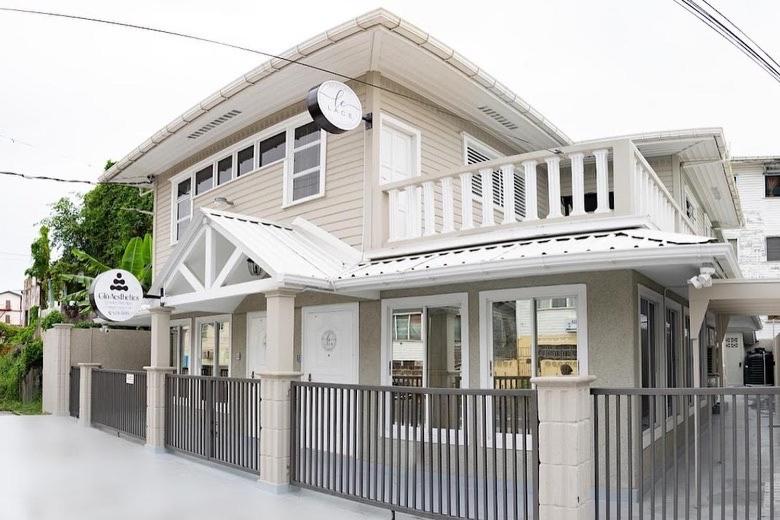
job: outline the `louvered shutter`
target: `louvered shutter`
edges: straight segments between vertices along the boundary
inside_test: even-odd
[[[525,194],[524,179],[520,173],[516,171],[514,175],[514,188],[515,210],[516,215],[521,216],[525,216]],[[466,151],[466,155],[467,165],[475,164],[496,159],[498,157],[468,143]],[[494,204],[498,207],[503,207],[503,186],[501,170],[497,169],[492,172],[493,192]],[[473,194],[477,197],[482,197],[482,180],[480,175],[472,175],[472,188]]]

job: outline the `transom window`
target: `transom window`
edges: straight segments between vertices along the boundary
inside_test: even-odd
[[[393,315],[393,341],[421,341],[421,332],[422,314],[418,312],[413,313],[398,313]]]
[[[185,175],[176,177],[173,182],[173,197],[176,203],[173,207],[171,239],[175,243],[183,234],[190,222],[193,208],[192,198],[198,196],[241,177],[275,164],[283,164],[284,187],[282,206],[303,202],[321,196],[324,192],[325,133],[314,124],[307,115],[300,115],[273,127],[237,145],[234,149],[221,152],[211,157],[205,165],[201,164]]]

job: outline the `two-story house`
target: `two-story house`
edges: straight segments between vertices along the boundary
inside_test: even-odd
[[[22,310],[22,295],[15,291],[8,291],[0,292],[0,322],[7,324],[18,325],[24,325],[24,316]]]
[[[380,9],[322,33],[254,69],[203,100],[146,140],[104,174],[102,181],[151,181],[154,188],[154,292],[171,312],[170,327],[170,361],[179,373],[242,377],[290,375],[314,381],[463,388],[526,388],[532,375],[593,374],[606,386],[689,386],[706,374],[693,370],[701,358],[714,355],[719,332],[714,319],[705,320],[701,331],[691,329],[687,305],[687,280],[709,267],[717,278],[741,277],[735,255],[719,230],[741,226],[742,218],[722,130],[714,128],[649,133],[575,142],[493,76],[424,31]],[[331,134],[313,122],[305,102],[309,90],[326,80],[344,81],[359,97],[365,121],[352,131]]]

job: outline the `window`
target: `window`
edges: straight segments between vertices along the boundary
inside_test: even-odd
[[[7,299],[6,301],[5,299],[5,309],[7,310],[11,310],[11,301]]]
[[[767,261],[780,261],[780,237],[766,237],[766,245]]]
[[[259,143],[259,162],[258,167],[260,167],[268,165],[284,158],[286,154],[286,133],[283,132],[264,140]]]
[[[226,318],[199,319],[200,375],[207,376],[229,377],[231,373],[231,322]]]
[[[5,318],[5,322],[6,324],[10,324],[10,315],[6,315]]]
[[[232,180],[233,172],[233,159],[232,155],[220,160],[217,164],[217,179],[218,185],[221,185],[228,181]]]
[[[470,136],[466,135],[464,139],[465,163],[467,165],[475,164],[496,159],[502,156],[498,152],[478,141]],[[525,216],[525,194],[524,179],[520,172],[516,171],[514,175],[514,190],[515,214],[518,216]],[[492,171],[493,193],[494,205],[500,208],[503,207],[503,198],[504,200],[502,173],[500,169]],[[474,196],[482,198],[482,181],[480,175],[472,175],[472,189]]]
[[[780,173],[768,173],[764,175],[765,185],[765,197],[780,197]]]
[[[421,333],[422,313],[401,313],[393,315],[393,341],[421,341]]]
[[[727,240],[730,245],[731,245],[735,255],[739,260],[738,242],[738,239],[729,239]]]
[[[237,154],[237,176],[245,175],[254,169],[254,157],[255,149],[254,144],[241,150]]]
[[[291,170],[287,183],[288,203],[298,202],[322,195],[322,153],[323,148],[321,144],[324,132],[313,122],[302,126],[295,128],[293,145]]]
[[[175,223],[175,232],[174,239],[177,240],[183,235],[190,221],[192,205],[191,198],[191,179],[188,178],[178,183],[176,188]]]
[[[196,172],[195,177],[196,195],[200,194],[211,189],[214,185],[213,172],[213,165],[210,165]]]
[[[170,328],[170,361],[172,366],[176,368],[177,373],[186,375],[191,373],[192,356],[191,355],[191,344],[190,327],[187,325],[175,325]]]
[[[660,367],[659,352],[657,347],[656,318],[656,302],[640,297],[640,338],[641,360],[641,388],[656,388],[660,379]],[[652,423],[657,424],[657,411],[651,409],[651,399],[643,397],[641,406],[642,429],[648,429]]]
[[[420,175],[420,136],[419,131],[404,123],[382,113],[381,121],[380,142],[380,183],[384,184],[409,179]]]
[[[666,309],[665,335],[666,357],[666,387],[671,388],[677,387],[678,347],[678,337],[679,315],[678,311],[671,309]],[[667,416],[671,416],[673,412],[673,401],[674,397],[670,396],[667,399]]]

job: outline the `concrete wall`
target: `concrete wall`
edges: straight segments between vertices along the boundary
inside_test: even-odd
[[[71,366],[75,366],[79,363],[100,363],[102,368],[136,370],[140,370],[150,364],[151,332],[142,330],[131,330],[109,329],[105,331],[94,329],[71,329]]]

